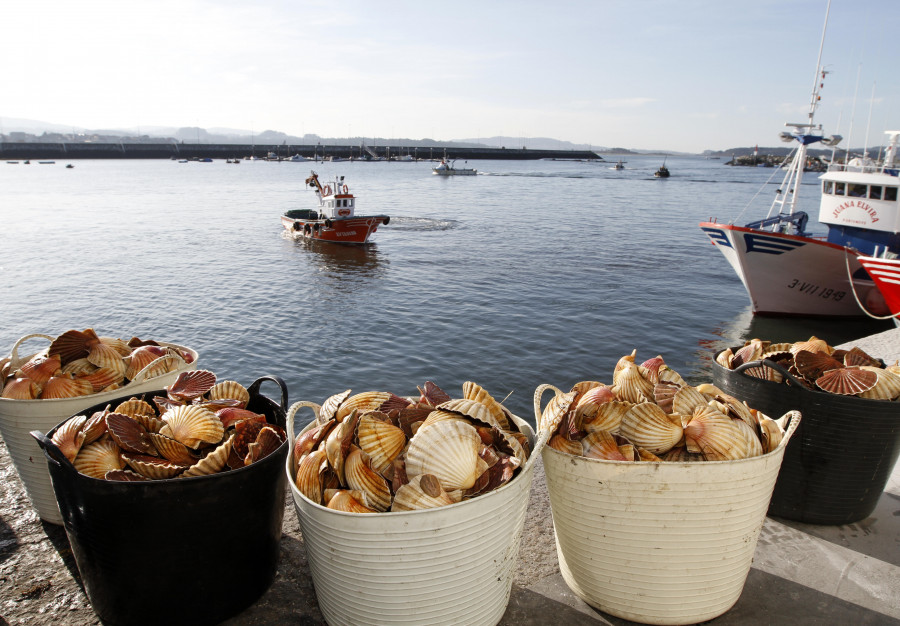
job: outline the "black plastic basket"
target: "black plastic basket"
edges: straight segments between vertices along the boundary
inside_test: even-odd
[[[768,511],[769,515],[808,523],[836,525],[851,523],[868,517],[875,508],[900,453],[900,403],[837,395],[807,388],[781,365],[769,360],[745,363],[732,371],[714,363],[713,381],[718,387],[768,416],[779,416],[790,410],[800,410],[802,422],[787,448]],[[791,383],[778,383],[753,377],[743,371],[764,364],[782,373]]]
[[[289,446],[287,441],[265,458],[249,466],[207,476],[136,482],[105,481],[80,474],[49,439],[61,424],[45,435],[32,431],[47,456],[51,479],[72,550],[88,597],[95,612],[105,624],[214,624],[237,614],[252,604],[270,587],[276,573],[285,503],[286,477],[284,467]],[[268,422],[285,427],[288,390],[282,379],[266,375],[250,385],[248,409],[266,415]],[[279,404],[258,392],[264,380],[275,381],[282,390]],[[152,403],[152,396],[166,396],[165,389],[136,395]],[[87,415],[105,408],[109,401],[78,413]]]

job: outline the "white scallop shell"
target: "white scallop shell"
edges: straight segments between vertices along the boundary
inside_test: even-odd
[[[403,430],[389,422],[376,418],[377,413],[368,413],[361,416],[357,430],[357,439],[359,447],[367,454],[375,471],[380,473],[390,466],[393,460],[398,457],[405,447],[407,440]]]
[[[210,443],[217,444],[222,440],[224,433],[224,426],[215,414],[208,410],[197,406],[185,405],[173,408],[163,414],[162,419],[168,427],[168,431],[163,433],[179,441],[190,448],[197,449],[201,443]]]
[[[245,408],[250,399],[250,395],[247,389],[242,385],[235,381],[227,380],[215,384],[209,391],[208,395],[210,400],[225,399],[233,399],[242,402],[240,408]]]
[[[74,462],[75,469],[80,473],[95,478],[104,479],[107,471],[125,468],[125,463],[122,458],[118,446],[110,439],[104,438],[81,448]]]
[[[502,429],[509,430],[509,424],[504,411],[500,403],[495,400],[486,390],[476,383],[468,381],[463,384],[463,398],[467,400],[474,400],[487,407],[491,414]]]
[[[419,429],[410,442],[406,455],[406,470],[409,478],[424,474],[434,474],[439,480],[445,490],[466,489],[472,487],[477,479],[487,468],[486,463],[478,456],[482,444],[480,436],[473,426],[456,420],[449,420],[436,423],[427,428]]]
[[[678,444],[682,437],[682,428],[678,421],[672,419],[656,404],[649,402],[634,405],[623,417],[619,429],[619,433],[638,447],[643,448],[657,455],[665,453]]]
[[[371,468],[371,463],[366,454],[359,448],[354,446],[345,460],[344,471],[346,484],[350,489],[362,491],[366,496],[366,500],[369,506],[379,511],[387,511],[391,506],[392,495],[386,480]]]

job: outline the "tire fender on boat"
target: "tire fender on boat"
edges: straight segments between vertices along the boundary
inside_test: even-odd
[[[383,220],[383,224],[386,225],[388,225],[390,221],[390,217],[388,216],[386,216]]]
[[[331,220],[330,219],[326,219],[324,222],[325,227],[327,228],[331,228],[333,224]]]
[[[293,230],[297,231],[301,230],[301,227],[299,222],[294,222],[293,225]]]

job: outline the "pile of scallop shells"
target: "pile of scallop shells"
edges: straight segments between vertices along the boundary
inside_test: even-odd
[[[57,337],[47,349],[35,355],[18,369],[12,372],[9,358],[4,360],[0,369],[0,379],[3,383],[0,397],[18,400],[55,399],[78,397],[122,388],[147,366],[153,364],[146,374],[147,379],[174,371],[183,363],[192,363],[193,357],[190,352],[162,346],[153,340],[145,341],[134,337],[129,342],[116,338],[98,336],[90,327],[84,331],[70,330]]]
[[[677,462],[738,460],[766,454],[778,447],[784,436],[783,424],[756,411],[711,384],[690,386],[658,356],[636,365],[634,352],[621,358],[615,367],[611,385],[593,381],[578,382],[569,393],[559,393],[549,401],[541,415],[541,427],[553,433],[547,445],[563,453],[597,459],[634,462]]]
[[[406,399],[389,392],[372,391],[351,395],[351,390],[329,397],[320,408],[315,425],[296,436],[292,456],[296,488],[309,500],[332,509],[356,513],[396,512],[433,508],[455,503],[487,493],[511,481],[529,457],[529,442],[506,409],[479,385],[467,381],[463,386],[463,397],[455,400],[431,382],[426,382],[417,400]]]
[[[749,340],[738,350],[727,349],[716,355],[716,362],[724,368],[732,370],[746,363],[768,360],[780,365],[796,378],[804,387],[841,395],[888,401],[900,399],[900,365],[885,366],[882,361],[869,355],[856,346],[849,350],[837,349],[829,345],[825,341],[813,336],[809,340],[791,343],[773,343],[756,339]],[[773,382],[793,384],[791,378],[785,376],[777,369],[764,363],[741,371],[745,374]]]
[[[118,481],[144,481],[208,475],[243,467],[258,461],[275,451],[286,439],[285,431],[278,425],[267,423],[266,416],[246,409],[250,396],[246,388],[234,381],[217,382],[213,372],[198,370],[182,373],[166,390],[168,395],[152,397],[152,405],[144,399],[133,397],[88,416],[80,415],[70,418],[55,431],[50,439],[72,463],[78,472],[94,478]]]

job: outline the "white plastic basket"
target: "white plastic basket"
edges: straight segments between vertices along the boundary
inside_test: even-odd
[[[686,463],[609,461],[569,455],[547,446],[542,450],[561,574],[574,593],[591,606],[620,618],[648,624],[692,624],[712,619],[728,611],[738,600],[746,580],[787,443],[799,424],[800,414],[794,410],[779,448],[765,455],[741,460]],[[535,411],[541,436],[550,436],[541,429],[541,395],[548,389],[562,393],[550,385],[541,385],[535,392]]]
[[[161,346],[189,351],[193,358],[192,363],[181,362],[175,371],[147,379],[146,375],[159,360],[154,361],[140,371],[129,384],[118,389],[74,398],[35,400],[19,400],[0,398],[0,431],[27,494],[41,519],[59,525],[63,523],[50,479],[46,458],[35,440],[29,433],[33,430],[39,430],[46,433],[63,420],[91,406],[129,394],[133,394],[160,389],[172,383],[181,372],[196,369],[198,354],[194,350],[175,344],[159,342]],[[53,341],[52,335],[33,334],[22,337],[13,346],[10,357],[10,371],[15,371],[33,356],[19,357],[18,350],[22,343],[33,338],[41,338]]]
[[[312,502],[298,491],[291,474],[293,448],[285,466],[301,528],[320,609],[329,625],[402,624],[495,625],[503,616],[510,596],[535,463],[546,440],[535,441],[534,432],[525,421],[512,417],[535,449],[516,478],[492,492],[455,504],[427,510],[365,514],[356,514],[333,510]],[[319,412],[319,405],[300,401],[291,407],[287,419],[290,440],[294,442],[293,421],[299,407],[308,406]],[[315,420],[306,426],[304,432],[315,425]]]

